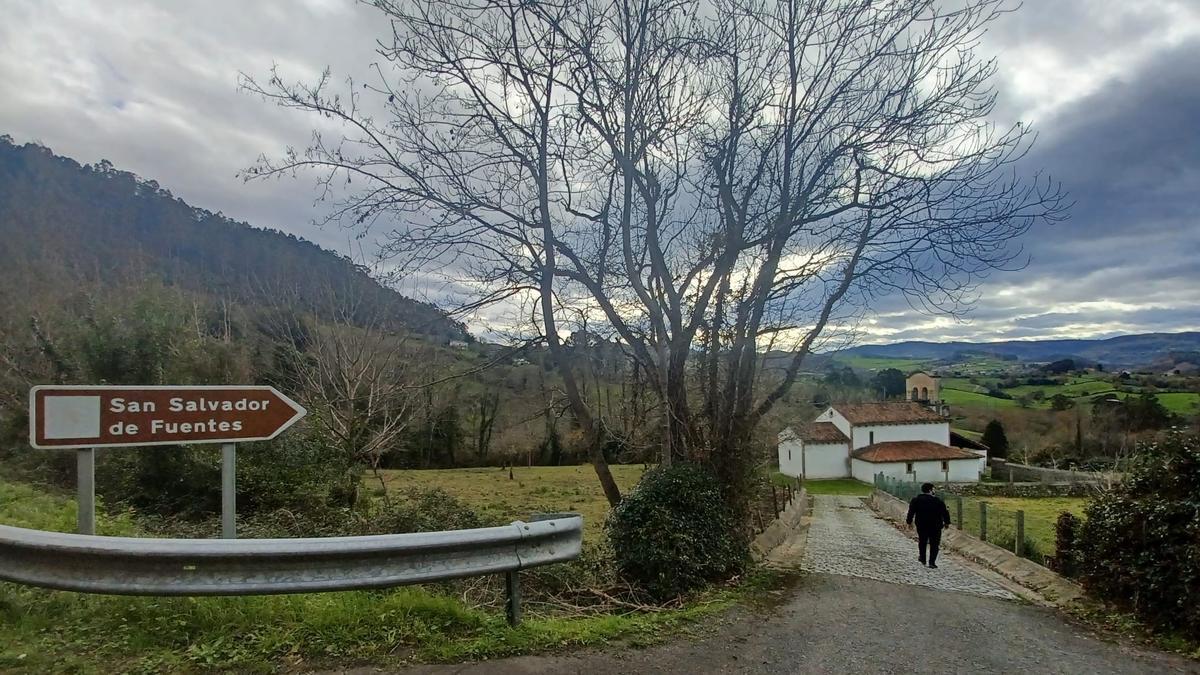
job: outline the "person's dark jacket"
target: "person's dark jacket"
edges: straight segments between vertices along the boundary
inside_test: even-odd
[[[910,503],[906,521],[910,526],[915,520],[918,530],[929,531],[937,531],[952,524],[949,511],[942,499],[931,494],[923,493],[913,498]]]

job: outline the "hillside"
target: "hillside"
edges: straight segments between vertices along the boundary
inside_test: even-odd
[[[1098,362],[1107,366],[1142,367],[1161,362],[1173,352],[1192,352],[1200,350],[1200,332],[1183,332],[1179,333],[1156,333],[1120,336],[1101,340],[1086,340],[1082,339],[981,342],[935,342],[913,341],[882,345],[862,345],[839,352],[839,356],[879,357],[930,360],[952,359],[964,352],[1038,362],[1070,357],[1089,362]]]
[[[464,327],[430,304],[414,301],[378,284],[363,268],[344,257],[289,234],[254,227],[185,203],[153,181],[114,168],[111,164],[83,165],[36,144],[14,145],[10,137],[0,136],[0,257],[0,278],[19,287],[68,288],[76,282],[124,283],[149,278],[225,300],[249,303],[269,303],[284,295],[290,307],[301,307],[322,314],[333,289],[342,297],[358,297],[362,311],[385,317],[391,326],[443,340],[465,336]]]

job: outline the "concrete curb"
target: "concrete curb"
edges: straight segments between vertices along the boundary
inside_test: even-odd
[[[797,530],[808,511],[808,495],[802,486],[795,496],[791,504],[761,533],[755,537],[751,544],[751,556],[757,562],[763,560],[770,552],[783,543]]]
[[[960,530],[952,528],[944,532],[942,541],[944,546],[970,559],[985,565],[1010,580],[1037,593],[1048,602],[1059,607],[1067,607],[1082,599],[1083,591],[1081,587],[1033,561],[1019,557],[1010,551],[990,544]],[[867,501],[872,509],[889,519],[901,523],[906,520],[908,505],[899,499],[883,491],[875,490]]]

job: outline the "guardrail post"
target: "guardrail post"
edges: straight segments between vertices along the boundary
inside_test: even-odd
[[[506,614],[509,625],[515,627],[519,625],[521,620],[521,592],[518,573],[516,570],[505,573],[506,601]]]
[[[1016,515],[1016,539],[1014,547],[1014,552],[1018,557],[1022,556],[1024,552],[1025,522],[1025,514],[1023,510],[1017,510]]]
[[[987,503],[982,501],[980,503],[980,537],[981,541],[987,541]]]
[[[956,528],[961,531],[963,528],[963,514],[964,510],[963,497],[959,495],[956,500]]]
[[[77,450],[77,501],[78,505],[77,528],[80,534],[95,535],[95,448],[89,448]]]

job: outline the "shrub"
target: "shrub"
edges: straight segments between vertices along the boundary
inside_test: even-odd
[[[1078,571],[1078,539],[1081,522],[1079,517],[1069,512],[1064,512],[1059,515],[1056,524],[1056,553],[1053,563],[1054,569],[1060,574],[1067,577],[1075,577]]]
[[[111,503],[132,506],[142,514],[164,518],[202,519],[220,512],[221,498],[221,452],[218,445],[205,445],[115,449],[99,453],[97,471],[97,489]],[[240,515],[284,509],[294,512],[322,509],[331,498],[332,489],[347,472],[347,463],[326,448],[302,427],[270,441],[239,444],[237,452],[237,506]],[[352,477],[356,485],[360,477],[356,472]]]
[[[739,524],[730,511],[714,476],[699,466],[683,464],[649,470],[614,511],[606,526],[619,573],[626,579],[640,586],[657,599],[666,599],[737,574],[744,568],[747,552]]]
[[[1133,611],[1150,625],[1200,640],[1200,438],[1173,433],[1162,443],[1144,448],[1122,483],[1091,500],[1078,536],[1079,578],[1088,591],[1103,600]]]

